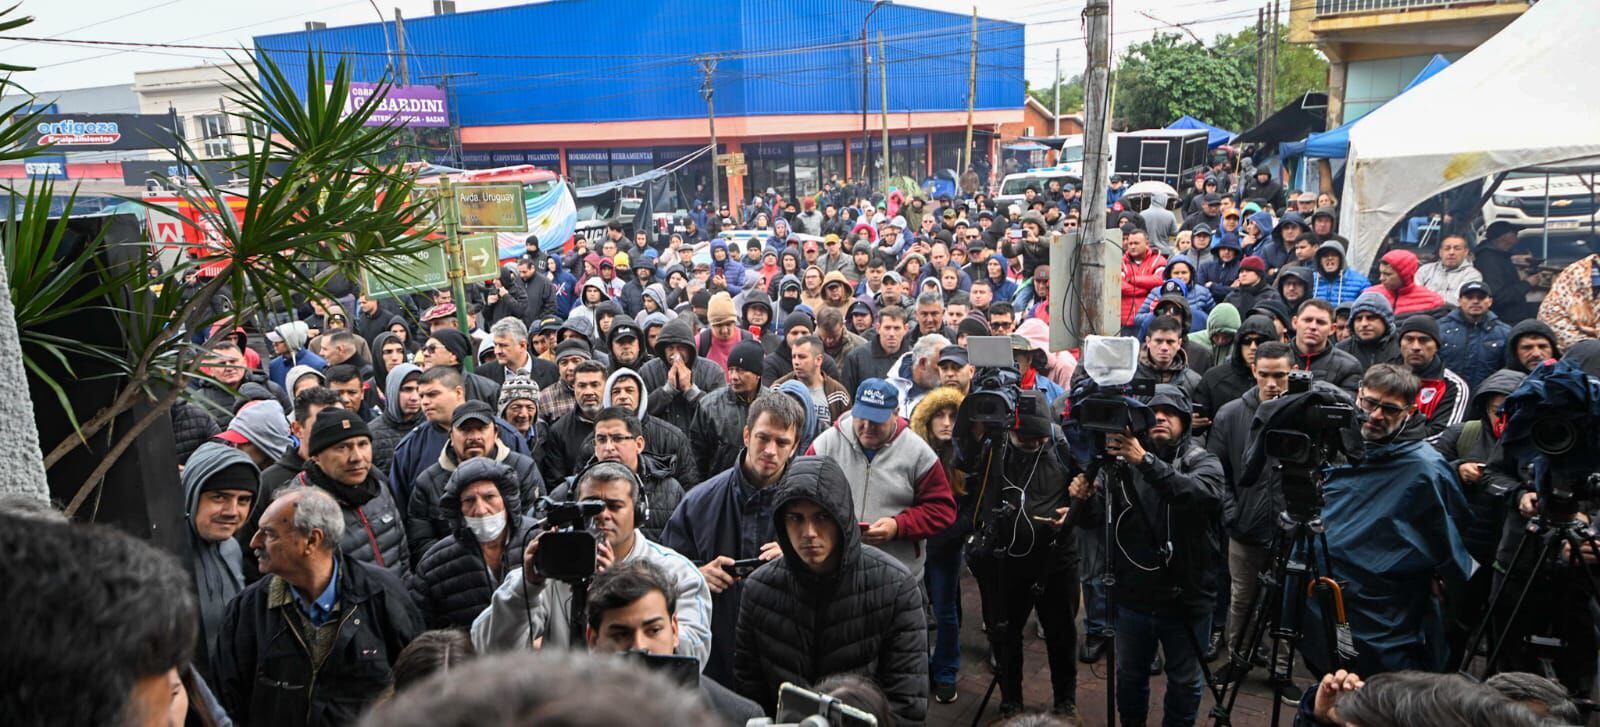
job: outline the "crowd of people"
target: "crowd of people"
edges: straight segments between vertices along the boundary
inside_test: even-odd
[[[127,539],[13,512],[1,538],[58,543],[93,570],[122,567],[109,607],[141,622],[105,654],[139,664],[120,688],[131,710],[163,705],[192,724],[352,724],[379,702],[366,724],[408,724],[450,708],[491,721],[511,705],[568,700],[596,684],[530,685],[516,651],[640,652],[695,675],[692,698],[655,707],[703,712],[734,724],[775,712],[780,684],[808,685],[877,713],[881,724],[923,724],[930,704],[957,701],[964,568],[976,579],[1004,718],[1037,708],[1076,721],[1078,664],[1100,662],[1114,633],[1122,723],[1144,724],[1152,674],[1166,672],[1165,724],[1193,724],[1199,716],[1205,664],[1226,658],[1216,680],[1228,684],[1287,650],[1240,654],[1263,569],[1270,569],[1284,503],[1277,469],[1244,479],[1256,413],[1302,371],[1345,392],[1362,414],[1348,433],[1364,445],[1326,472],[1324,555],[1341,584],[1356,658],[1335,662],[1327,645],[1302,644],[1319,684],[1271,684],[1310,723],[1434,723],[1449,708],[1472,724],[1536,724],[1539,716],[1571,721],[1563,687],[1543,680],[1502,683],[1500,691],[1419,672],[1449,672],[1511,557],[1506,544],[1538,509],[1528,470],[1500,447],[1504,401],[1531,369],[1563,355],[1595,374],[1600,255],[1574,262],[1537,305],[1526,296],[1539,279],[1517,255],[1515,229],[1448,232],[1434,249],[1394,245],[1369,272],[1350,268],[1333,197],[1288,191],[1266,168],[1233,172],[1220,162],[1176,199],[1125,210],[1118,178],[1105,201],[1122,233],[1120,333],[1139,339],[1138,378],[1155,384],[1144,425],[1106,436],[1102,452],[1127,467],[1093,469],[1062,428],[1086,376],[1073,353],[1049,349],[1051,237],[1079,228],[1082,192],[1054,183],[1006,206],[988,198],[873,197],[838,179],[800,200],[757,194],[742,208],[696,206],[663,234],[611,225],[603,242],[529,253],[466,292],[378,300],[355,291],[307,302],[275,325],[218,326],[204,380],[171,412],[190,538],[182,569]],[[1007,338],[1019,378],[1019,415],[1004,432],[963,418],[976,373],[966,343],[978,335]],[[1035,613],[1051,673],[1051,704],[1024,704],[1022,644]],[[473,654],[485,656],[441,678],[475,682],[456,691],[407,688]],[[581,513],[567,534],[588,533],[594,557],[555,535],[556,511]],[[7,591],[56,609],[58,591],[5,577]],[[546,656],[595,681],[614,668]],[[1588,672],[1560,675],[1568,690],[1586,695]],[[50,588],[93,590],[79,574]],[[1532,652],[1511,655],[1521,669],[1538,665]],[[1105,508],[1120,514],[1106,541]]]

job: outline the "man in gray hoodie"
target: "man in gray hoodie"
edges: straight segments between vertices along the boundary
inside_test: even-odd
[[[385,399],[381,413],[369,420],[372,436],[373,466],[385,473],[389,471],[395,448],[405,435],[422,422],[422,408],[418,385],[423,369],[408,363],[401,363],[388,372],[385,384]]]
[[[234,535],[245,522],[260,486],[260,470],[244,452],[216,441],[201,445],[191,456],[181,476],[184,492],[190,543],[187,563],[193,579],[200,616],[200,648],[196,649],[197,666],[208,680],[212,677],[206,661],[209,644],[215,639],[227,604],[245,587],[242,550]]]

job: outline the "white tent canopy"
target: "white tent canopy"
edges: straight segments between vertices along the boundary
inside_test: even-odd
[[[1341,229],[1351,241],[1349,260],[1357,271],[1370,266],[1386,232],[1414,206],[1434,194],[1503,171],[1600,155],[1600,74],[1594,73],[1594,51],[1588,44],[1600,36],[1600,13],[1593,0],[1541,0],[1499,33],[1438,74],[1367,115],[1352,131],[1342,206]]]

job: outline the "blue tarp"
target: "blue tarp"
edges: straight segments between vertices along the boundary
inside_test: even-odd
[[[1213,148],[1228,143],[1236,134],[1232,132],[1213,126],[1188,115],[1184,115],[1167,127],[1169,129],[1201,129],[1209,131],[1208,148]]]
[[[1362,119],[1364,115],[1335,129],[1320,133],[1310,135],[1304,140],[1296,142],[1286,142],[1280,146],[1280,153],[1284,156],[1304,156],[1312,158],[1345,158],[1348,154],[1350,129]],[[1421,71],[1395,97],[1402,95],[1450,65],[1450,61],[1437,53]]]

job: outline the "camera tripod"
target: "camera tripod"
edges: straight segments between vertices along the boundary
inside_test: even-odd
[[[1530,520],[1520,539],[1504,576],[1494,585],[1485,611],[1464,647],[1458,672],[1469,677],[1471,663],[1496,620],[1506,589],[1517,583],[1517,594],[1490,642],[1483,675],[1484,679],[1499,671],[1501,657],[1534,584],[1541,581],[1541,576],[1556,576],[1561,564],[1563,546],[1567,549],[1565,566],[1573,579],[1555,579],[1557,592],[1563,596],[1572,595],[1568,588],[1587,588],[1587,600],[1593,600],[1600,591],[1593,570],[1585,560],[1584,549],[1600,554],[1600,541],[1589,524],[1577,518],[1577,503],[1569,498],[1552,496],[1541,499],[1539,513]],[[1588,648],[1574,648],[1572,633],[1592,632],[1592,624],[1585,623],[1576,628],[1561,628],[1552,617],[1546,629],[1529,628],[1523,640],[1535,656],[1541,676],[1560,682],[1557,661],[1566,661],[1581,667],[1592,677],[1593,637],[1588,638]],[[1568,685],[1577,693],[1587,693],[1588,683]],[[1523,559],[1524,551],[1537,547],[1536,556],[1531,560]],[[1557,598],[1555,612],[1559,614],[1564,598]]]
[[[1210,714],[1214,726],[1231,725],[1231,715],[1254,656],[1269,631],[1274,639],[1268,668],[1271,683],[1288,683],[1291,678],[1295,653],[1303,637],[1307,598],[1320,590],[1326,595],[1333,610],[1323,613],[1324,638],[1337,667],[1346,665],[1355,655],[1353,641],[1344,612],[1342,590],[1330,575],[1324,525],[1320,516],[1320,490],[1317,473],[1306,467],[1286,464],[1282,466],[1287,506],[1279,515],[1280,537],[1276,538],[1271,568],[1261,573],[1248,610],[1247,631],[1243,631],[1228,645],[1230,682],[1217,684],[1203,659],[1201,665],[1215,702]],[[1278,724],[1283,702],[1273,697],[1271,724]],[[1287,652],[1280,661],[1280,648]]]

